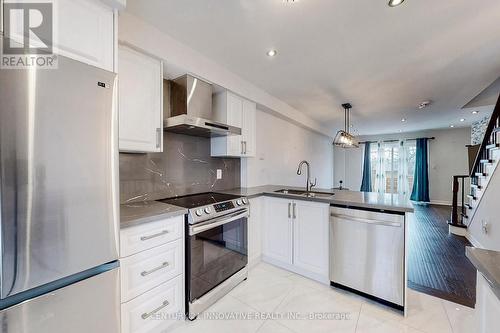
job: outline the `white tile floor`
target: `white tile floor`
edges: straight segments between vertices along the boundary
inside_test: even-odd
[[[177,333],[192,332],[215,333],[255,333],[303,333],[322,332],[393,333],[473,333],[473,309],[410,290],[409,291],[409,314],[406,319],[399,312],[352,294],[335,289],[265,263],[260,263],[249,271],[249,279],[241,284],[205,312],[232,315],[254,315],[253,319],[234,318],[222,320],[200,318],[192,322],[179,322],[171,331]],[[287,318],[285,314],[298,314],[306,316],[310,314],[335,313],[337,317],[332,319]],[[261,317],[255,318],[258,313]]]

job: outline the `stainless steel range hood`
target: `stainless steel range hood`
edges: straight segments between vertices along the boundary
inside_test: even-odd
[[[164,80],[164,109],[165,114],[164,129],[171,132],[196,136],[211,137],[233,135],[241,135],[241,128],[236,127],[215,121],[212,110],[212,85],[202,80],[190,75],[185,75],[171,81]]]

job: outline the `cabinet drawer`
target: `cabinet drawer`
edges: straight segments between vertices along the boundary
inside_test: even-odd
[[[177,240],[139,253],[120,260],[121,270],[121,298],[122,302],[128,301],[182,273],[184,265],[183,262],[183,243],[181,238]]]
[[[184,284],[183,275],[181,275],[128,302],[121,305],[121,333],[135,333],[158,332],[165,329],[179,320],[183,320],[184,308]]]
[[[123,229],[120,232],[120,256],[125,257],[166,243],[183,237],[184,231],[184,215],[178,217],[146,223],[136,226]]]

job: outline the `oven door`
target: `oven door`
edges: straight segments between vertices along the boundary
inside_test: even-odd
[[[187,248],[187,267],[188,299],[191,302],[201,297],[240,270],[246,266],[248,262],[247,227],[248,209],[243,209],[236,212],[198,224],[189,226],[189,232]]]

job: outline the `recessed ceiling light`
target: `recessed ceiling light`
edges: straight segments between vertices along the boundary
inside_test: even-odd
[[[475,110],[471,112],[473,113],[471,114],[477,114],[480,112],[476,110]]]
[[[402,131],[400,128],[399,132],[401,133]]]
[[[266,56],[272,57],[276,56],[277,52],[276,50],[269,50],[266,54],[268,55]]]
[[[424,101],[420,103],[418,107],[419,109],[423,109],[430,105],[431,103],[431,101],[427,100],[428,101]]]
[[[455,126],[454,125],[450,125],[450,128],[454,128]]]
[[[406,118],[402,118],[401,120],[402,122],[406,122]]]
[[[400,5],[405,1],[403,0],[390,0],[388,4],[391,7],[395,7]]]
[[[461,118],[460,121],[460,122],[464,122],[466,119],[465,118]]]

